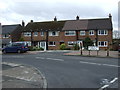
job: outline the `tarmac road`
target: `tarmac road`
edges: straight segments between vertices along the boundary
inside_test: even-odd
[[[63,52],[40,52],[42,53],[34,54],[6,54],[2,56],[2,60],[6,62],[12,62],[17,63],[30,65],[35,67],[41,71],[42,73],[46,78],[48,86],[48,88],[99,88],[103,85],[100,84],[102,79],[108,79],[109,81],[115,78],[116,77],[118,77],[118,66],[118,59],[112,58],[104,58],[90,57],[72,56],[65,56],[64,57]],[[117,89],[118,85],[116,85],[112,87]]]

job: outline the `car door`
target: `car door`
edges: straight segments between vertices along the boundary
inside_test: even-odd
[[[7,48],[7,52],[16,52],[17,50],[16,51],[17,48],[15,44],[14,43],[10,45],[9,44]]]
[[[7,51],[5,52],[12,52],[12,44],[8,44],[10,45],[6,46],[5,50]]]

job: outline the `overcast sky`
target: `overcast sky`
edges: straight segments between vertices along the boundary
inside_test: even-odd
[[[80,16],[80,19],[97,18],[108,18],[110,12],[112,14],[113,26],[114,30],[117,30],[118,28],[118,3],[120,0],[0,0],[0,23],[2,23],[2,25],[17,24],[21,24],[22,20],[24,20],[26,24],[31,20],[35,21],[33,22],[38,22],[52,20],[56,16],[58,20],[74,20],[77,15]]]

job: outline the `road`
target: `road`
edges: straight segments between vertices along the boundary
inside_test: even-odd
[[[102,79],[106,79],[111,80],[117,77],[118,77],[118,59],[112,58],[103,58],[91,57],[73,56],[65,56],[64,57],[63,52],[40,52],[42,53],[34,54],[6,54],[2,56],[2,60],[4,61],[17,63],[30,65],[35,67],[41,71],[42,73],[46,78],[48,84],[48,88],[100,88],[102,85],[100,83]],[[115,88],[117,87],[116,85]]]

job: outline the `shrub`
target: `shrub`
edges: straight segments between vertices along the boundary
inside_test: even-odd
[[[66,45],[65,44],[61,44],[60,46],[60,50],[65,50],[66,49]]]
[[[83,44],[86,50],[87,48],[88,50],[88,46],[93,46],[93,41],[88,37],[86,37],[83,42],[85,44]]]
[[[74,50],[79,50],[80,48],[78,44],[74,44],[73,47]]]
[[[32,47],[33,46],[29,47],[29,48],[30,51],[34,51],[45,50],[41,47],[36,47],[34,46]]]

